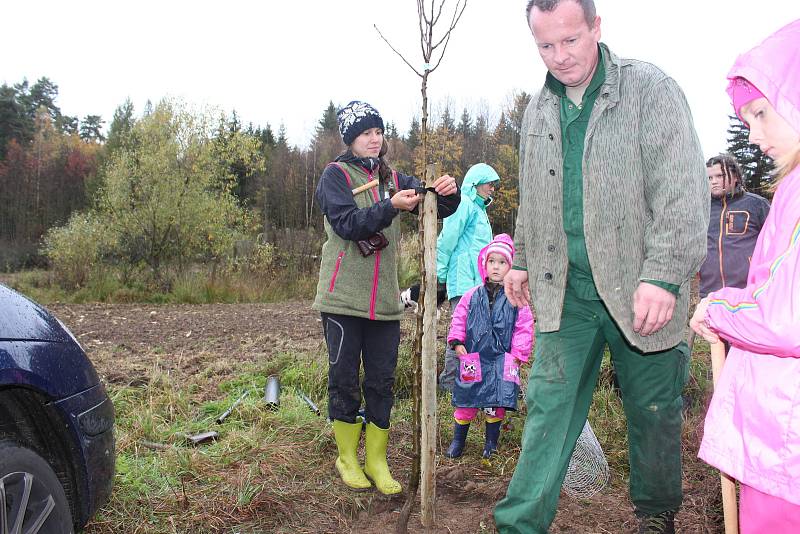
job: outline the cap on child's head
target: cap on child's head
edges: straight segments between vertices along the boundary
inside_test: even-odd
[[[735,77],[730,80],[727,90],[730,97],[736,114],[739,119],[745,122],[740,112],[741,108],[750,102],[759,98],[763,98],[764,96],[761,91],[746,79],[741,77]]]
[[[486,246],[480,252],[478,258],[478,266],[481,279],[485,280],[487,274],[485,266],[488,258],[490,254],[494,253],[502,255],[506,259],[509,264],[512,264],[515,251],[513,239],[507,234],[499,234]]]

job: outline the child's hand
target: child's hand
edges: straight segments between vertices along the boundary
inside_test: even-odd
[[[460,356],[463,356],[467,354],[467,351],[464,345],[457,345],[454,350],[455,350],[456,354]]]
[[[719,341],[719,336],[709,328],[705,320],[706,311],[708,307],[709,301],[707,297],[699,302],[691,319],[689,324],[692,329],[693,330],[707,341],[712,344]]]

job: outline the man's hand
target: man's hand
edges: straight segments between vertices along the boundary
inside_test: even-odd
[[[707,296],[699,302],[691,319],[689,325],[694,332],[700,335],[710,343],[717,343],[719,340],[719,336],[713,331],[708,326],[705,319],[706,313],[709,303]]]
[[[444,196],[448,196],[453,194],[457,192],[458,188],[457,187],[456,180],[452,177],[448,175],[443,175],[434,181],[432,185],[438,195]]]
[[[633,325],[634,331],[643,336],[648,336],[657,332],[671,320],[676,302],[676,296],[670,292],[655,285],[641,281],[633,296],[633,306],[634,318]]]
[[[530,305],[530,297],[527,271],[511,269],[504,278],[504,288],[507,299],[514,307],[522,307]]]
[[[395,209],[407,211],[412,211],[417,205],[422,197],[416,193],[415,189],[407,189],[396,192],[396,194],[391,197],[391,204]]]

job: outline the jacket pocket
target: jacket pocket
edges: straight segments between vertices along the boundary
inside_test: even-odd
[[[336,281],[341,265],[345,252],[341,250],[338,255],[335,263],[328,290],[330,292],[334,291]]]
[[[519,369],[519,361],[512,355],[506,352],[504,358],[503,381],[513,382],[518,385],[520,384]]]
[[[725,234],[728,236],[737,236],[746,234],[749,225],[750,213],[746,211],[728,211],[725,223]]]
[[[465,355],[459,355],[459,374],[461,382],[466,383],[474,383],[482,381],[482,374],[481,370],[480,357],[479,353],[470,353]]]

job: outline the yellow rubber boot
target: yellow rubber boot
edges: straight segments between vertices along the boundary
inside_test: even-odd
[[[357,451],[362,428],[362,422],[357,422],[352,424],[337,420],[334,420],[332,424],[339,455],[336,460],[335,466],[344,484],[355,490],[364,490],[369,489],[372,485],[366,477],[358,461]]]
[[[393,479],[389,471],[387,460],[388,429],[381,429],[372,423],[368,423],[366,428],[365,445],[366,457],[364,469],[364,473],[375,485],[380,492],[386,495],[398,494],[402,491],[402,487],[400,483]]]

